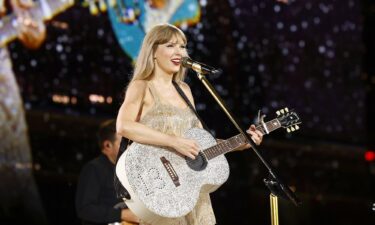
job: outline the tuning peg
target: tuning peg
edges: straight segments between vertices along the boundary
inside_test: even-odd
[[[97,6],[96,5],[94,0],[90,0],[89,3],[89,9],[91,14],[94,15],[98,15],[98,13],[99,11]]]
[[[291,131],[295,132],[293,131],[297,130],[293,127],[291,127]]]
[[[297,125],[295,125],[295,129],[298,130],[301,128]]]
[[[291,132],[290,128],[287,128],[287,132],[290,133]]]
[[[289,109],[286,107],[284,108],[285,112],[289,112]]]
[[[280,111],[278,111],[280,110],[276,111],[277,116],[280,116]]]
[[[284,114],[285,113],[284,109],[282,109],[280,110],[281,114]]]
[[[101,12],[105,12],[107,10],[107,6],[105,2],[105,0],[99,0],[99,8]]]

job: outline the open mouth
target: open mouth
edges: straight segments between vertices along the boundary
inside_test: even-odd
[[[171,60],[173,64],[178,65],[182,64],[181,63],[181,59],[179,58],[177,59],[173,59]]]

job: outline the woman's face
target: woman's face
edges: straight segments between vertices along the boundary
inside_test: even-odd
[[[174,36],[171,40],[166,43],[158,45],[156,50],[154,54],[156,71],[160,70],[168,74],[172,75],[176,73],[180,70],[182,57],[187,56],[186,47],[181,37],[178,36]]]

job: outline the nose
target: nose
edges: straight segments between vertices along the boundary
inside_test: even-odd
[[[181,56],[182,55],[183,55],[184,48],[183,50],[180,46],[176,46],[175,49],[175,53]]]

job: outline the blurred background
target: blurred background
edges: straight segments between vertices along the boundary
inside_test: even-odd
[[[115,0],[106,2],[94,1],[77,2],[61,11],[47,22],[47,39],[38,50],[29,50],[16,40],[6,44],[13,71],[22,100],[25,116],[30,149],[25,148],[15,154],[8,148],[0,149],[0,208],[0,224],[80,224],[74,209],[74,198],[77,179],[83,164],[99,154],[95,133],[102,120],[115,118],[124,96],[124,90],[132,73],[132,66],[144,34],[152,25],[147,16],[153,14],[155,22],[167,22],[178,25],[188,37],[188,50],[191,58],[223,70],[220,75],[207,76],[234,114],[243,128],[254,122],[260,109],[266,116],[265,121],[275,118],[277,110],[287,107],[298,114],[302,122],[298,131],[290,133],[280,129],[266,136],[259,149],[284,181],[295,190],[303,205],[296,207],[289,200],[279,199],[280,224],[341,224],[375,225],[375,2],[370,0],[290,0],[286,3],[269,0],[179,0],[142,1]],[[270,224],[269,192],[262,180],[268,177],[267,171],[252,150],[227,154],[231,170],[229,180],[211,196],[218,225],[243,224]],[[191,70],[186,80],[193,92],[198,112],[217,137],[225,140],[238,132]],[[31,192],[10,202],[8,196],[22,192],[21,185],[36,186]],[[20,178],[25,169],[18,163],[26,155],[31,155],[25,160],[31,164],[25,172],[33,174],[26,180]],[[1,100],[1,111],[13,96],[9,95]],[[4,96],[5,80],[0,80],[0,92]],[[45,220],[34,219],[39,214],[45,214]],[[3,125],[9,122],[5,116],[0,120]],[[108,10],[99,10],[104,2]]]

